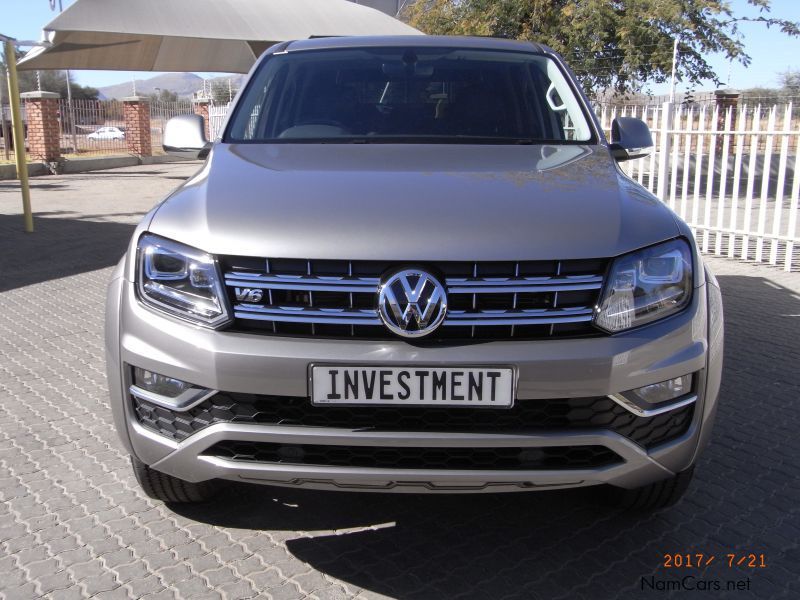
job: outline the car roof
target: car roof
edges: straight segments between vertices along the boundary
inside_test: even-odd
[[[408,35],[404,36],[363,36],[341,37],[323,37],[292,41],[282,51],[296,51],[341,48],[387,47],[431,47],[499,50],[507,50],[542,53],[550,53],[554,51],[543,45],[534,42],[485,37]]]

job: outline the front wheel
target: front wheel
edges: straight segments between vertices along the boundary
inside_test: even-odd
[[[206,501],[213,497],[218,489],[214,481],[209,481],[196,483],[188,482],[153,469],[135,457],[131,456],[131,463],[137,481],[147,496],[154,499],[172,503],[197,503]]]
[[[667,479],[655,482],[638,488],[626,489],[613,486],[604,486],[604,500],[610,505],[625,509],[641,511],[654,510],[671,506],[677,503],[682,497],[688,488],[693,478],[694,466],[693,466]]]

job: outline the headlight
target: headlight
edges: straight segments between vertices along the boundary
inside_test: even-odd
[[[161,310],[209,327],[219,326],[229,319],[222,283],[215,260],[212,256],[185,245],[150,234],[145,234],[139,240],[137,256],[137,286],[139,297],[144,303]]]
[[[613,262],[595,317],[595,325],[610,332],[617,332],[636,327],[669,316],[683,309],[690,302],[693,284],[691,248],[684,239],[677,239],[619,257]]]

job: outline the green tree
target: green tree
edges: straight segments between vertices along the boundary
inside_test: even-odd
[[[784,104],[792,100],[797,105],[797,98],[800,94],[800,71],[793,69],[789,69],[778,75],[779,87],[775,88],[757,87],[746,89],[741,92],[740,101],[753,105],[758,104],[764,105],[777,104]]]
[[[67,98],[67,83],[65,71],[39,70],[37,78],[37,71],[19,70],[18,75],[20,92],[37,91],[41,81],[41,90],[59,93],[63,98]],[[97,99],[99,94],[98,89],[88,86],[82,86],[71,81],[71,91],[74,99]],[[4,60],[0,54],[0,72],[5,79],[6,67]],[[18,52],[18,59],[22,56],[23,52]]]
[[[165,102],[176,102],[178,99],[178,94],[174,91],[163,89],[159,89],[158,92],[151,93],[149,96],[152,101]]]
[[[209,81],[208,85],[210,89],[210,95],[214,103],[220,105],[228,103],[237,92],[237,88],[230,84],[228,78],[217,78]]]
[[[778,79],[781,87],[787,94],[794,95],[800,94],[800,70],[796,69],[788,69],[780,74]]]
[[[742,21],[757,22],[791,36],[800,36],[800,23],[770,16],[770,0],[747,0],[760,11],[758,17],[736,17],[728,0],[419,0],[406,6],[403,16],[412,25],[429,34],[474,35],[522,39],[544,43],[563,55],[589,91],[612,89],[618,92],[628,92],[640,89],[643,84],[668,81],[671,73],[674,38],[679,37],[678,79],[693,85],[707,80],[722,83],[706,59],[710,53],[720,53],[747,66],[750,61],[737,28]]]

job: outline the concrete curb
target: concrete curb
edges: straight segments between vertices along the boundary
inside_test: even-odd
[[[89,158],[83,158],[64,160],[60,163],[59,169],[61,173],[70,174],[132,166],[167,163],[172,162],[185,162],[187,159],[163,155],[147,157],[126,156],[113,156]],[[28,163],[28,173],[30,177],[42,176],[51,174],[50,168],[46,163]],[[16,166],[12,165],[0,165],[0,180],[17,179]]]
[[[28,163],[28,173],[29,177],[41,176],[50,174],[49,168],[43,163]],[[12,164],[0,165],[0,180],[4,180],[17,179],[16,165]]]

